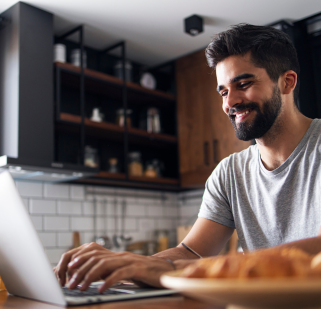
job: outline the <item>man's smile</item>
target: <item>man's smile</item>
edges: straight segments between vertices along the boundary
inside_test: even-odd
[[[253,110],[253,108],[249,108],[245,109],[240,110],[242,111],[237,111],[233,113],[230,113],[229,116],[234,119],[235,122],[240,122],[244,120],[250,115]]]

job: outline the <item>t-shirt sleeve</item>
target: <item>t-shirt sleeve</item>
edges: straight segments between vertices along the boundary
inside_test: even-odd
[[[201,206],[199,212],[198,217],[205,218],[226,226],[233,228],[235,228],[234,218],[231,209],[226,192],[225,184],[226,172],[227,159],[223,159],[214,170],[211,175],[208,179],[206,183]]]

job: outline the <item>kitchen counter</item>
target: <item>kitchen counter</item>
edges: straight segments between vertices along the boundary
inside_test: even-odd
[[[145,309],[169,309],[167,308],[176,309],[223,309],[223,307],[210,305],[205,303],[178,295],[177,296],[163,297],[152,298],[148,298],[137,300],[133,300],[118,302],[114,302],[90,305],[77,306],[67,307],[74,309]],[[57,309],[62,307],[45,303],[30,300],[22,298],[9,295],[5,290],[0,293],[0,309]]]

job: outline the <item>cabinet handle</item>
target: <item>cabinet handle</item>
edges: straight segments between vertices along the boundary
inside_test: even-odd
[[[219,140],[215,139],[213,141],[213,155],[214,163],[219,163],[218,154],[218,141]]]
[[[209,165],[209,144],[208,142],[204,142],[204,163],[205,165]]]

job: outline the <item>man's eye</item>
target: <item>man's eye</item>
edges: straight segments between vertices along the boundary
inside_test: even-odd
[[[222,98],[223,97],[227,95],[227,91],[223,92],[220,94]]]
[[[246,83],[241,83],[240,86],[242,88],[244,88],[251,84],[251,82],[244,82]]]

